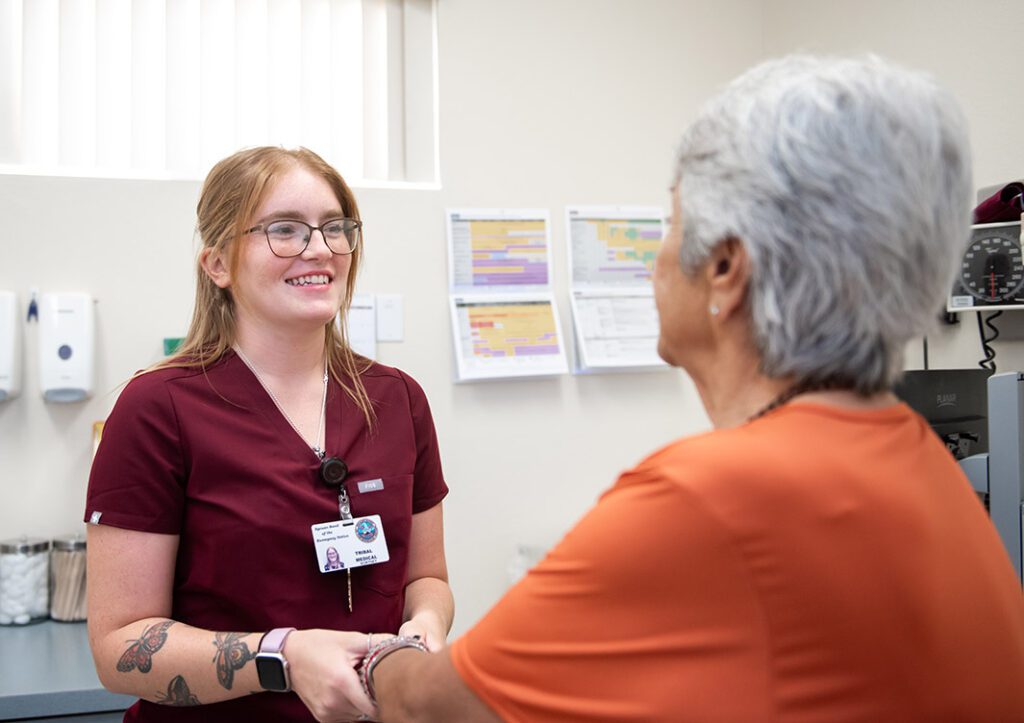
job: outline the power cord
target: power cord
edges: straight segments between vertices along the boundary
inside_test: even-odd
[[[993,372],[997,371],[995,362],[996,352],[989,344],[994,341],[999,337],[999,331],[992,321],[1002,315],[1003,311],[999,310],[987,316],[984,320],[984,327],[981,310],[977,314],[977,319],[979,334],[982,350],[985,356],[984,358],[978,361],[979,366]],[[985,326],[992,331],[992,336],[986,336]]]

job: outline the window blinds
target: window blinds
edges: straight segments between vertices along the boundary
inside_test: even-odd
[[[242,147],[265,144],[308,147],[325,157],[353,182],[437,182],[436,41],[435,0],[0,0],[0,171],[162,178],[201,178],[214,162]]]

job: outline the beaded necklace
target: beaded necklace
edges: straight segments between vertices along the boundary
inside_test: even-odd
[[[836,384],[823,381],[822,382],[806,383],[797,383],[784,390],[766,405],[750,416],[746,419],[746,423],[751,422],[782,406],[790,401],[795,397],[802,394],[816,391],[820,391],[839,388]]]

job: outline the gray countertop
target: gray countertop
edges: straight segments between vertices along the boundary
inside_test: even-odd
[[[111,693],[103,689],[97,677],[89,648],[85,623],[46,622],[24,626],[0,626],[0,721],[34,717],[54,716],[123,710],[134,702],[135,698]]]

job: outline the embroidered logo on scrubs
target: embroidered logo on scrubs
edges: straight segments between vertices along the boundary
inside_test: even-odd
[[[355,528],[355,533],[359,540],[365,543],[373,542],[378,537],[378,530],[377,526],[372,520],[364,518],[358,522]]]

